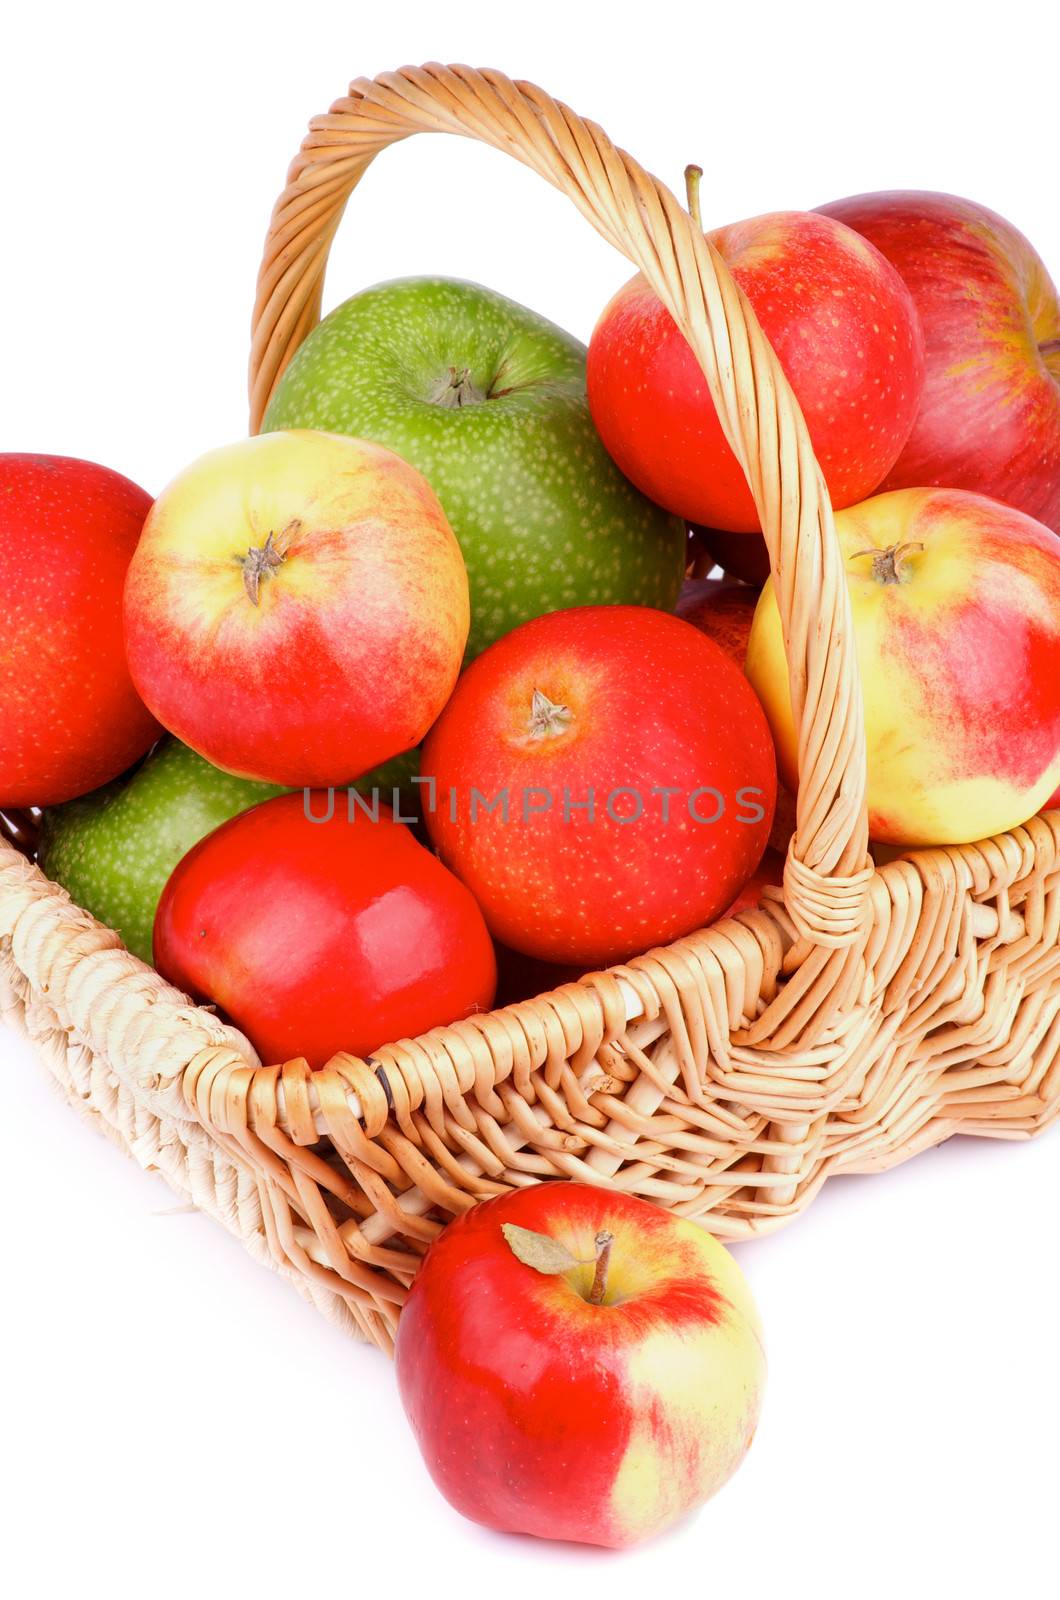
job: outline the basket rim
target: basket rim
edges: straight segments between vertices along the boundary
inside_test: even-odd
[[[658,1020],[667,1010],[658,957],[695,948],[700,960],[727,957],[745,961],[751,945],[775,941],[783,958],[801,943],[776,891],[767,890],[761,903],[659,950],[646,952],[623,966],[582,976],[556,989],[384,1047],[365,1061],[344,1051],[316,1070],[299,1057],[282,1063],[262,1063],[247,1037],[184,995],[123,946],[119,935],[87,912],[17,848],[0,835],[0,940],[21,933],[20,967],[45,966],[45,976],[26,974],[44,994],[55,989],[52,965],[59,963],[64,987],[73,964],[91,957],[99,966],[97,991],[77,1005],[85,1024],[77,1029],[99,1050],[111,1043],[109,1019],[95,1014],[98,991],[136,977],[123,996],[126,1025],[174,1015],[186,1052],[165,1071],[124,1072],[135,1088],[169,1097],[170,1116],[182,1099],[184,1115],[219,1133],[245,1116],[253,1129],[263,1118],[301,1146],[329,1136],[337,1104],[372,1137],[393,1114],[400,1075],[386,1073],[390,1052],[444,1045],[456,1031],[488,1030],[575,995],[583,1036],[571,1052],[575,1056],[587,1039],[598,1045],[632,1022]],[[913,880],[948,879],[955,892],[968,896],[970,928],[975,938],[1009,943],[1023,935],[1022,915],[1006,904],[1004,913],[986,903],[1030,876],[1047,853],[1060,860],[1060,808],[1040,814],[1015,830],[973,844],[916,850],[873,868],[873,900],[877,906],[905,891]],[[746,1031],[752,1045],[775,1036],[775,1021]],[[99,964],[106,952],[117,959]]]

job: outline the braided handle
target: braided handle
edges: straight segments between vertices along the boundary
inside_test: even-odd
[[[866,760],[862,706],[848,595],[826,491],[797,402],[757,319],[723,262],[670,191],[609,141],[604,132],[528,82],[512,82],[497,71],[431,64],[355,81],[327,115],[314,118],[272,216],[257,286],[250,366],[251,429],[257,431],[272,391],[297,347],[318,322],[328,251],[349,196],[377,152],[417,132],[441,132],[474,137],[517,158],[566,194],[596,230],[640,270],[672,314],[700,362],[724,430],[750,484],[766,537],[784,635],[801,770],[796,831],[789,848],[784,887],[787,909],[802,936],[835,949],[855,942],[865,924],[872,871],[867,853]]]

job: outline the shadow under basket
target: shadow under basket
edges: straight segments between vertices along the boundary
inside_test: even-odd
[[[17,846],[0,836],[0,1016],[24,1028],[68,1098],[140,1162],[221,1222],[348,1330],[390,1349],[403,1299],[425,1249],[450,1216],[503,1189],[561,1177],[635,1192],[736,1241],[777,1227],[806,1207],[829,1174],[881,1171],[956,1133],[1022,1138],[1038,1133],[1060,1110],[1060,812],[985,842],[916,852],[876,870],[868,853],[864,727],[848,599],[828,498],[797,404],[755,317],[721,260],[671,193],[585,121],[535,87],[492,72],[433,65],[360,80],[309,131],[273,215],[258,284],[251,362],[251,427],[256,430],[279,374],[319,318],[327,253],[348,198],[368,165],[385,146],[421,131],[473,136],[521,161],[566,194],[592,226],[644,273],[691,343],[760,510],[783,622],[802,777],[784,881],[758,908],[555,992],[381,1049],[370,1062],[341,1054],[315,1074],[300,1060],[262,1067],[244,1037],[170,987],[40,873]]]

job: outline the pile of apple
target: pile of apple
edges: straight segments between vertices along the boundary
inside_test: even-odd
[[[0,456],[0,546],[5,602],[0,709],[0,804],[15,832],[23,810],[41,808],[39,858],[46,871],[172,982],[239,1025],[268,1062],[372,1050],[493,1005],[523,996],[699,929],[780,879],[786,827],[777,822],[777,772],[792,795],[799,771],[780,619],[756,511],[689,346],[640,276],[605,307],[588,349],[529,310],[472,283],[406,279],[362,291],[320,323],[282,374],[260,434],[190,465],[156,500],[104,467],[52,456]],[[947,196],[900,192],[759,218],[711,234],[773,343],[800,402],[836,512],[865,700],[871,837],[879,849],[967,842],[1020,825],[1051,801],[1060,779],[1060,299],[1029,242],[991,211]],[[616,1198],[559,1185],[544,1201],[522,1194],[454,1224],[430,1254],[401,1327],[418,1327],[398,1365],[409,1408],[440,1483],[460,1506],[494,1525],[617,1544],[654,1532],[723,1481],[747,1447],[756,1417],[761,1361],[753,1310],[724,1251],[649,1207],[631,1219]],[[547,1404],[525,1387],[491,1411],[483,1396],[522,1355],[487,1322],[453,1330],[452,1285],[490,1265],[500,1297],[529,1294],[549,1328]],[[437,1381],[457,1337],[480,1351],[470,1387]],[[665,1348],[677,1304],[689,1322],[676,1389]],[[642,1255],[653,1227],[660,1261],[680,1286],[670,1302]],[[577,1504],[554,1469],[561,1452],[581,1462]],[[718,1338],[732,1338],[738,1392],[718,1355]],[[497,1494],[498,1451],[515,1467]]]

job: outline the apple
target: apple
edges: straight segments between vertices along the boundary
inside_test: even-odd
[[[98,920],[120,932],[124,945],[142,960],[151,963],[153,923],[158,900],[171,871],[191,847],[223,821],[280,792],[278,787],[234,777],[212,766],[176,740],[164,738],[131,776],[43,813],[38,859],[43,870]]]
[[[431,1475],[444,1496],[464,1515],[493,1529],[612,1547],[627,1547],[658,1533],[716,1492],[739,1466],[754,1436],[766,1373],[760,1323],[748,1286],[731,1255],[705,1230],[630,1194],[582,1184],[551,1181],[482,1201],[449,1225],[431,1245],[398,1322],[395,1357],[399,1394]]]
[[[882,487],[961,487],[1002,500],[1060,532],[1060,296],[1038,254],[1018,229],[984,206],[946,194],[897,191],[856,196],[824,206],[821,211],[855,229],[883,253],[903,277],[915,300],[925,337],[927,371],[919,411],[910,437]]]
[[[747,645],[759,594],[746,584],[722,579],[686,579],[676,607],[676,615],[696,627],[720,646],[741,671],[744,667]]]
[[[176,866],[159,900],[154,929],[154,958],[160,974],[197,1001],[213,1004],[249,1038],[267,1064],[302,1057],[316,1070],[341,1050],[364,1058],[381,1046],[490,1008],[497,983],[494,951],[481,914],[470,893],[378,798],[331,790],[283,794],[234,817],[201,840]]]
[[[122,590],[126,571],[151,503],[150,496],[128,479],[100,465],[72,458],[26,454],[0,454],[0,569],[3,575],[2,692],[0,696],[0,807],[48,806],[74,797],[116,777],[145,753],[161,731],[134,689],[121,640]]]
[[[868,755],[869,832],[877,841],[899,845],[940,845],[972,842],[1019,826],[1041,808],[1060,783],[1060,538],[1019,511],[968,491],[930,488],[892,491],[837,514],[836,528],[849,588],[863,697]],[[762,591],[749,643],[746,669],[773,728],[782,776],[791,788],[797,785],[797,752],[778,609],[772,581]]]
[[[844,224],[810,213],[782,211],[717,230],[709,236],[752,305],[799,400],[834,506],[850,505],[871,493],[895,463],[913,425],[923,380],[923,340],[911,294],[883,256]],[[619,291],[600,315],[589,346],[588,391],[593,419],[618,466],[647,494],[694,523],[737,532],[759,531],[759,518],[742,471],[723,434],[705,378],[688,343],[643,276],[637,275]]]
[[[775,758],[768,727],[748,681],[717,644],[687,622],[651,609],[613,606],[580,608],[533,619],[493,645],[467,669],[424,745],[422,771],[436,786],[425,822],[440,855],[474,892],[494,936],[509,948],[542,960],[571,966],[606,965],[701,928],[721,914],[756,867],[768,840],[776,796]]]
[[[209,454],[194,463],[162,493],[148,518],[126,579],[124,615],[128,664],[141,695],[164,726],[213,764],[238,775],[290,787],[342,785],[418,744],[448,699],[459,671],[469,623],[468,582],[458,544],[433,491],[417,470],[377,444],[305,430],[267,434]]]
[[[759,865],[722,916],[730,918],[745,910],[753,910],[759,907],[764,889],[768,887],[780,887],[783,883],[785,860],[783,853],[771,846],[766,849]]]
[[[722,569],[725,575],[760,590],[770,575],[770,560],[764,538],[760,532],[744,533],[695,526],[690,529],[693,546],[704,565],[707,559]]]
[[[436,491],[463,549],[470,583],[472,617],[467,659],[529,617],[582,604],[628,602],[671,609],[683,576],[685,533],[679,522],[645,500],[617,471],[599,441],[588,411],[585,390],[585,349],[578,341],[536,313],[479,285],[431,276],[398,280],[360,292],[331,313],[307,338],[284,373],[265,415],[264,428],[313,427],[379,441],[419,468]]]

